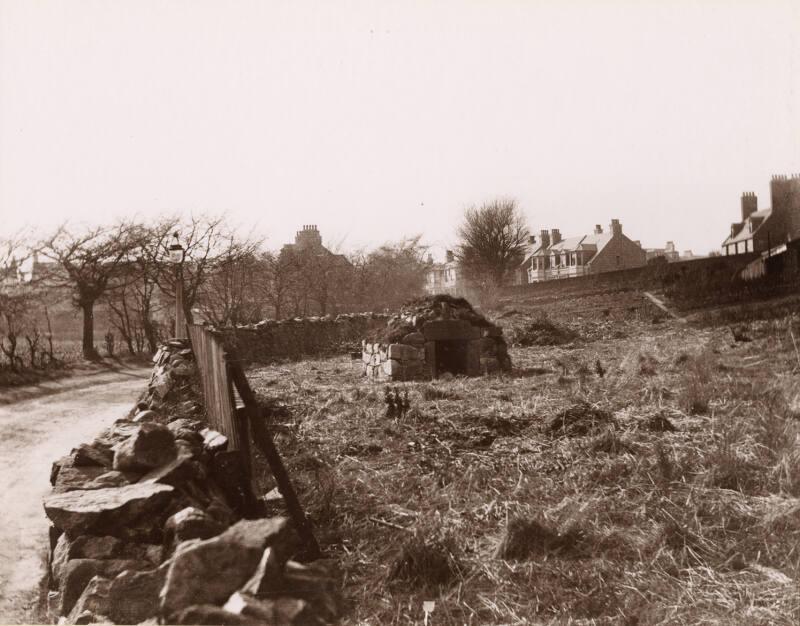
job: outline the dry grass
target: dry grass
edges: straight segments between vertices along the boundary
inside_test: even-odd
[[[633,624],[795,624],[800,618],[800,441],[798,361],[790,335],[791,319],[748,322],[751,342],[735,342],[726,326],[691,327],[670,322],[654,325],[647,320],[585,321],[580,344],[514,349],[515,372],[511,375],[398,385],[409,393],[410,409],[404,418],[387,418],[383,386],[361,380],[346,358],[261,368],[248,373],[252,383],[276,407],[273,429],[326,551],[343,564],[348,624],[421,624],[423,600],[436,600],[435,624],[606,623]],[[590,426],[569,432],[549,429],[559,422]],[[266,473],[261,478],[264,490],[273,486]]]

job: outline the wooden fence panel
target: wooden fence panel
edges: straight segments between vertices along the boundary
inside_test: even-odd
[[[229,441],[228,449],[243,451],[249,458],[249,442],[246,431],[240,424],[234,407],[231,378],[229,374],[225,351],[221,339],[202,326],[189,325],[189,334],[200,374],[208,417],[211,427],[226,436]]]

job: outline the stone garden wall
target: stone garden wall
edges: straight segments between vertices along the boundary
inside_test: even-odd
[[[279,321],[267,320],[252,325],[220,330],[225,339],[226,344],[234,348],[239,358],[249,363],[267,363],[279,360],[347,353],[357,350],[360,346],[362,338],[385,326],[388,315],[368,313],[322,317],[300,318]]]
[[[51,623],[85,624],[98,622],[132,624],[326,624],[336,620],[340,610],[339,587],[330,564],[320,561],[305,566],[292,560],[299,547],[297,536],[285,518],[258,518],[259,506],[241,469],[239,453],[227,450],[227,438],[207,428],[202,418],[203,410],[195,391],[197,384],[193,355],[184,341],[170,341],[155,356],[156,366],[150,384],[129,416],[118,420],[95,438],[54,463],[51,474],[52,492],[43,502],[50,524],[48,618]]]

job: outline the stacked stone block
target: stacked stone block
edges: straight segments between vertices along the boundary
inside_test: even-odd
[[[380,380],[404,381],[425,379],[430,377],[430,373],[425,361],[424,338],[421,345],[417,343],[412,343],[404,338],[404,342],[387,344],[362,341],[362,364],[363,372],[369,379]]]
[[[410,303],[397,315],[390,318],[382,341],[362,340],[362,371],[370,380],[403,381],[436,378],[446,371],[458,370],[457,373],[472,376],[510,370],[511,363],[501,329],[473,310],[465,300],[442,296],[435,296]],[[449,349],[459,353],[456,357],[444,353]]]

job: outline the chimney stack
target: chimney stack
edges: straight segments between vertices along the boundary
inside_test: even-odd
[[[744,192],[741,197],[741,209],[742,221],[746,221],[748,217],[757,211],[757,195],[753,192]]]
[[[528,239],[528,243],[531,245],[533,245],[536,243],[536,239],[535,235],[529,235]]]
[[[622,234],[622,227],[618,219],[611,219],[610,229],[613,236],[618,236]]]
[[[542,248],[545,249],[549,248],[551,244],[550,235],[548,230],[544,229],[540,231],[540,240]]]
[[[562,241],[561,235],[559,229],[552,229],[551,232],[551,239],[552,245],[555,245]]]
[[[597,224],[596,226],[595,224],[594,234],[596,234],[598,235],[603,233],[603,230],[601,225]]]

